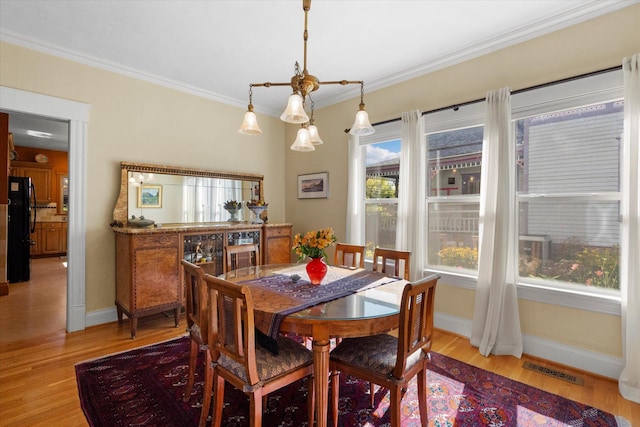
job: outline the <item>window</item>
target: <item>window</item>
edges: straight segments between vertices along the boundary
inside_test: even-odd
[[[516,276],[519,295],[523,298],[619,314],[620,204],[621,139],[623,128],[622,71],[612,71],[512,94],[512,134],[516,148],[512,166],[515,170],[514,218],[516,229],[511,237],[514,249],[511,260]],[[481,176],[482,160],[484,101],[424,114],[427,151],[427,175],[425,255],[426,269],[445,274],[448,283],[468,287],[474,287],[478,264],[479,216]],[[400,161],[400,122],[395,122],[391,128],[386,124],[376,128],[375,138],[363,137],[360,142],[366,151],[366,184],[365,213],[361,219],[365,224],[367,245],[371,251],[375,245],[395,247]]]
[[[426,140],[428,156],[427,179],[428,184],[427,207],[428,242],[427,255],[427,267],[441,271],[464,272],[475,275],[478,267],[478,245],[480,180],[482,161],[483,127],[481,123],[482,103],[475,104],[425,115]]]
[[[519,134],[517,169],[518,244],[518,269],[521,280],[534,283],[538,281],[553,282],[554,286],[578,285],[598,288],[619,289],[620,201],[619,182],[621,148],[620,144],[623,127],[623,102],[616,100],[545,113],[518,120],[516,124]]]
[[[361,144],[364,151],[365,173],[365,227],[365,258],[372,259],[375,247],[395,248],[396,242],[396,224],[398,204],[398,186],[401,166],[400,161],[401,142],[399,138],[400,132],[400,122],[395,122],[377,126],[375,134],[360,139]]]

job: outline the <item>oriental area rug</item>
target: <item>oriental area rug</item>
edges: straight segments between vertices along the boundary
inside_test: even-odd
[[[200,413],[199,405],[202,398],[202,371],[198,372],[193,393],[189,402],[183,404],[182,395],[188,371],[189,337],[177,339],[77,364],[76,373],[81,405],[90,426],[197,426]],[[428,409],[429,425],[434,427],[509,426],[631,426],[625,419],[506,378],[433,352],[428,374]],[[339,424],[346,427],[365,426],[389,426],[389,395],[387,390],[376,387],[375,406],[371,409],[368,383],[342,375],[340,387]],[[263,427],[307,426],[307,381],[302,380],[269,395],[263,418]],[[227,384],[222,425],[229,427],[249,426],[249,404],[246,395]],[[416,383],[414,378],[402,400],[402,427],[420,426]]]

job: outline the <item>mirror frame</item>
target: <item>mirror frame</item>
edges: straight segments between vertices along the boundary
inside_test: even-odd
[[[128,162],[120,162],[120,191],[114,209],[112,226],[125,227],[128,225],[128,192],[129,184],[128,180],[129,172],[151,173],[214,178],[231,179],[258,182],[259,188],[260,200],[264,200],[264,188],[263,183],[264,179],[264,175],[228,172],[223,172],[192,168],[173,166]]]

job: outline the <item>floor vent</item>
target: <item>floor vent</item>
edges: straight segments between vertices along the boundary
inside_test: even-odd
[[[531,370],[537,372],[559,379],[566,381],[570,383],[582,386],[584,385],[584,381],[582,377],[580,377],[563,372],[559,370],[539,365],[538,364],[526,361],[523,365],[523,368]]]

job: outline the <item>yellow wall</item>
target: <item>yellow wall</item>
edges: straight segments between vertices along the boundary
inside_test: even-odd
[[[269,216],[271,223],[284,221],[284,196],[280,190],[284,184],[285,161],[283,139],[284,127],[277,118],[259,117],[264,134],[256,137],[247,137],[237,133],[244,110],[135,79],[44,54],[3,42],[0,46],[0,85],[85,103],[91,104],[88,132],[87,162],[86,263],[86,313],[114,307],[115,293],[115,239],[109,226],[119,187],[119,165],[121,161],[139,162],[261,174],[265,176],[265,198],[269,203]]]
[[[507,86],[515,90],[620,65],[623,58],[640,51],[640,5],[636,5],[548,35],[440,70],[388,88],[366,93],[365,102],[372,124],[399,117],[403,111],[418,109],[426,111],[483,98],[487,91]],[[346,227],[347,139],[344,129],[350,127],[359,103],[358,98],[315,111],[316,124],[325,143],[311,154],[286,151],[286,203],[287,221],[294,223],[294,233],[329,225],[334,226],[339,241],[344,239]],[[614,356],[621,357],[620,317],[521,300],[519,305],[523,333]],[[475,292],[450,286],[441,281],[436,299],[436,310],[444,314],[472,320]],[[328,200],[298,200],[296,196],[296,176],[301,173],[329,172],[330,196]],[[287,133],[288,142],[293,142],[295,129],[289,126]],[[342,64],[347,72],[349,64]],[[376,52],[383,57],[384,52]]]

